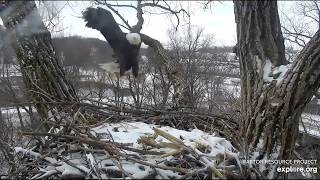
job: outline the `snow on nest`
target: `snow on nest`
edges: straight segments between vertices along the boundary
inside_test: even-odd
[[[139,45],[141,42],[141,38],[139,34],[137,33],[128,33],[127,35],[126,33],[126,38],[129,42],[130,44],[135,45]]]
[[[95,134],[104,134],[110,132],[115,142],[126,143],[133,143],[133,147],[141,147],[137,142],[140,137],[143,136],[150,135],[154,133],[153,129],[158,127],[155,125],[148,124],[141,122],[131,122],[133,123],[108,124],[103,125],[92,129]],[[183,140],[184,144],[189,146],[194,147],[200,142],[200,143],[208,145],[212,147],[212,151],[207,155],[211,156],[215,156],[220,153],[224,153],[226,151],[233,152],[234,149],[230,142],[223,138],[208,134],[200,130],[196,129],[190,131],[179,130],[171,127],[166,126],[158,128],[170,134]],[[170,142],[162,137],[158,137],[155,141],[164,142]]]
[[[106,123],[91,129],[91,134],[96,137],[100,137],[100,141],[113,139],[115,142],[122,143],[129,143],[133,145],[131,147],[144,150],[145,146],[137,142],[142,137],[149,137],[154,134],[156,128],[161,130],[179,139],[188,147],[193,149],[205,159],[204,162],[209,166],[215,165],[216,159],[219,155],[230,155],[238,161],[238,153],[229,141],[224,138],[218,137],[209,134],[197,129],[189,131],[180,130],[166,126],[164,127],[160,127],[156,125],[148,124],[141,122],[126,122],[112,124]],[[105,179],[109,177],[108,173],[95,173],[98,172],[114,172],[123,170],[128,173],[130,178],[139,179],[145,177],[155,170],[152,167],[122,158],[116,160],[107,153],[95,152],[88,152],[83,154],[80,152],[70,154],[66,157],[60,157],[53,160],[53,158],[46,156],[42,156],[38,153],[18,147],[15,152],[27,153],[36,159],[42,157],[52,164],[44,163],[47,165],[41,166],[41,173],[36,174],[33,178],[42,178],[48,175],[61,173],[61,177],[75,177],[83,177],[100,178]],[[133,155],[135,154],[139,156],[139,159],[145,162],[161,166],[166,166],[165,163],[171,160],[173,161],[178,157],[170,155],[165,157],[165,156],[142,154],[125,150],[121,150],[126,153]],[[184,175],[179,174],[179,172],[157,168],[157,174],[154,178],[159,179],[180,178]],[[165,153],[172,152],[172,148],[166,147],[159,148],[153,148],[152,151],[165,152]],[[154,139],[157,143],[164,142],[170,142],[162,136],[158,136]],[[203,152],[198,149],[199,143],[206,146],[208,151]],[[89,145],[83,144],[86,149]],[[122,176],[120,172],[120,178]]]
[[[280,85],[284,78],[284,77],[291,65],[292,64],[283,65],[275,67],[274,68],[272,62],[268,59],[266,59],[263,69],[263,78],[264,82],[271,82],[274,80],[276,80],[276,84],[277,86]],[[258,68],[258,72],[261,65],[261,61],[257,56],[256,59],[257,64]]]
[[[267,59],[265,62],[265,64],[263,70],[263,78],[265,82],[272,82],[273,78],[274,77],[270,77],[270,73],[272,72],[272,65],[271,61]]]
[[[4,28],[4,25],[2,19],[0,17],[0,28]]]

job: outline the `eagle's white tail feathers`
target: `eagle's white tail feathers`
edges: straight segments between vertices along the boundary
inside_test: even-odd
[[[113,62],[108,62],[110,63],[105,63],[99,64],[100,68],[109,73],[116,73],[120,74],[120,67],[119,63]],[[129,70],[125,72],[125,76],[126,75],[130,74],[132,68],[129,69]]]
[[[106,72],[113,73],[118,73],[120,72],[119,63],[111,62],[109,63],[107,63],[99,64],[100,68],[106,71]]]

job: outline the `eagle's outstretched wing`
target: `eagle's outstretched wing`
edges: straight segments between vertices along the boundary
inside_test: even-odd
[[[83,13],[83,17],[86,22],[86,26],[97,30],[101,32],[102,34],[106,39],[114,51],[117,51],[121,45],[119,44],[125,37],[125,33],[123,33],[119,26],[110,12],[102,8],[98,7],[99,8],[87,8]],[[117,53],[119,52],[114,52]]]

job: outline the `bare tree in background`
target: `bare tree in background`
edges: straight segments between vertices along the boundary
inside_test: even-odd
[[[144,73],[148,75],[151,81],[151,83],[146,84],[149,85],[145,91],[147,98],[153,106],[159,109],[163,109],[171,105],[169,100],[170,96],[172,93],[170,90],[172,86],[172,82],[167,77],[165,72],[165,68],[161,61],[152,48],[148,48],[147,51],[145,58],[148,60],[143,64],[142,69]]]
[[[311,1],[303,1],[295,2],[295,6],[292,13],[294,17],[290,17],[286,12],[282,12],[283,21],[282,28],[285,40],[292,44],[292,46],[296,46],[300,48],[304,48],[308,41],[313,37],[315,33],[314,29],[320,29],[320,1],[316,0]],[[289,48],[287,51],[288,60],[291,61],[298,55],[291,47],[291,51]],[[320,99],[319,89],[316,94],[315,93],[316,98]]]
[[[241,134],[244,139],[247,158],[252,159],[290,159],[294,150],[295,142],[298,132],[299,119],[305,106],[310,100],[320,85],[320,32],[318,31],[311,39],[302,50],[294,62],[289,65],[285,57],[284,39],[282,35],[281,28],[276,1],[234,1],[237,28],[238,54],[240,59],[241,79],[241,120]],[[275,171],[276,166],[267,167],[271,165],[263,164],[260,167],[261,174],[270,178],[285,176],[286,175]]]
[[[311,1],[303,1],[295,2],[295,6],[293,10],[293,17],[291,17],[286,13],[288,12],[282,12],[283,22],[282,26],[283,33],[285,40],[286,40],[296,45],[302,49],[313,36],[316,33],[312,30],[315,29],[312,27],[320,28],[320,2],[317,0],[313,0]]]
[[[68,2],[56,1],[40,1],[38,2],[39,6],[38,7],[39,13],[42,18],[43,22],[45,26],[51,34],[56,33],[54,34],[63,32],[64,29],[63,24],[63,18],[61,14],[62,10],[66,7]]]
[[[205,92],[205,87],[206,87],[204,83],[207,78],[209,71],[210,66],[208,66],[208,62],[206,62],[206,58],[204,53],[198,52],[202,49],[205,49],[210,47],[212,37],[205,36],[202,29],[198,28],[198,29],[192,27],[188,24],[187,28],[179,28],[179,32],[174,29],[170,30],[169,35],[170,40],[169,45],[171,52],[171,57],[176,61],[178,61],[181,66],[180,70],[185,84],[185,89],[182,100],[185,102],[179,102],[183,105],[193,109],[199,107],[204,98]]]

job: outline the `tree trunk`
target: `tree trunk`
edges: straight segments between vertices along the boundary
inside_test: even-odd
[[[319,30],[311,40],[301,52],[296,61],[289,65],[285,58],[284,44],[277,7],[277,1],[234,1],[235,9],[235,18],[237,26],[238,54],[240,60],[241,82],[241,115],[241,134],[244,139],[247,159],[261,159],[286,160],[292,158],[295,142],[298,132],[299,119],[305,106],[319,87],[320,83],[320,34]],[[267,167],[269,164],[260,164],[260,170],[262,174],[271,178],[285,175],[276,172],[275,167]]]
[[[5,9],[0,12],[1,17],[7,30],[10,34],[10,40],[16,51],[17,58],[24,80],[26,86],[32,99],[36,102],[36,107],[40,117],[47,118],[47,114],[50,107],[47,103],[50,102],[76,101],[78,100],[74,88],[66,79],[62,68],[59,64],[51,41],[51,37],[50,33],[44,25],[40,16],[38,13],[36,5],[34,1],[6,1]]]
[[[4,26],[0,25],[0,71],[2,71],[4,66],[5,60],[5,52],[7,49],[7,43],[6,45],[7,39],[7,34]]]

